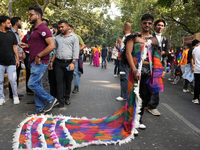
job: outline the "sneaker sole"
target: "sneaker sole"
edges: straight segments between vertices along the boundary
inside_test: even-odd
[[[57,101],[57,98],[52,105],[51,108],[47,109],[49,110],[44,110],[44,113],[49,112],[53,107]]]
[[[25,115],[28,117],[30,117],[35,115],[39,116],[37,115],[45,115],[45,111],[44,113],[34,114],[31,115],[27,114]]]
[[[127,99],[120,100],[116,99],[116,101],[125,101]]]

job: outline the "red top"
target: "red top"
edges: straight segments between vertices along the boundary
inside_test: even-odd
[[[34,62],[36,55],[43,51],[48,45],[45,40],[47,38],[52,37],[52,34],[48,27],[43,23],[41,23],[37,28],[33,28],[33,32],[30,35],[29,42],[30,42],[29,46],[30,62],[30,63]],[[49,62],[49,54],[41,58],[42,62],[42,63],[46,63],[47,65]]]
[[[31,44],[30,43],[29,39],[27,43],[26,40],[27,42],[27,34],[25,35],[24,36],[22,40],[23,43]],[[29,50],[30,49],[26,48],[22,50],[25,51],[29,52]]]

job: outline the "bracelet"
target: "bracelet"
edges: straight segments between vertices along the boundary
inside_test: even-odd
[[[139,71],[137,70],[131,72],[134,74],[135,74]]]
[[[53,63],[53,61],[50,61],[50,63]]]

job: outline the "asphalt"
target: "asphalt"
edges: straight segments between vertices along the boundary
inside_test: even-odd
[[[135,137],[135,139],[128,143],[120,146],[118,145],[110,145],[106,146],[102,145],[97,146],[93,145],[86,147],[78,148],[84,150],[160,150],[200,150],[200,105],[196,105],[191,102],[193,97],[193,95],[189,93],[182,93],[182,86],[183,82],[182,80],[176,85],[172,85],[167,79],[170,74],[166,74],[164,81],[164,92],[160,94],[160,103],[157,109],[161,112],[161,116],[152,116],[149,112],[145,111],[143,118],[143,123],[147,126],[146,130],[139,130],[139,135]],[[119,102],[114,99],[120,95],[119,78],[114,78],[113,75],[114,65],[110,62],[107,69],[102,69],[99,67],[95,67],[86,62],[84,65],[84,73],[80,79],[79,94],[71,94],[71,104],[60,109],[58,107],[49,112],[53,115],[57,115],[61,114],[67,116],[77,117],[98,118],[110,115],[121,108],[125,106],[125,101]],[[26,118],[26,113],[35,109],[34,104],[30,105],[26,104],[27,101],[33,100],[33,96],[26,95],[25,87],[25,83],[21,82],[18,88],[19,94],[25,94],[19,105],[14,105],[11,99],[8,98],[8,89],[4,90],[6,98],[6,103],[2,106],[0,106],[0,150],[12,150],[12,144],[13,134],[20,123],[22,121]]]

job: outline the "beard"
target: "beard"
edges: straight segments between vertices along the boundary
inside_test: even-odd
[[[37,19],[34,19],[30,20],[31,25],[32,24],[36,24],[34,23],[38,20]]]
[[[7,27],[6,25],[5,30],[7,31],[11,29],[11,27]]]
[[[65,35],[67,32],[67,30],[64,31],[60,33],[63,33],[61,34]]]
[[[21,25],[19,23],[18,25],[18,29],[21,29]]]

